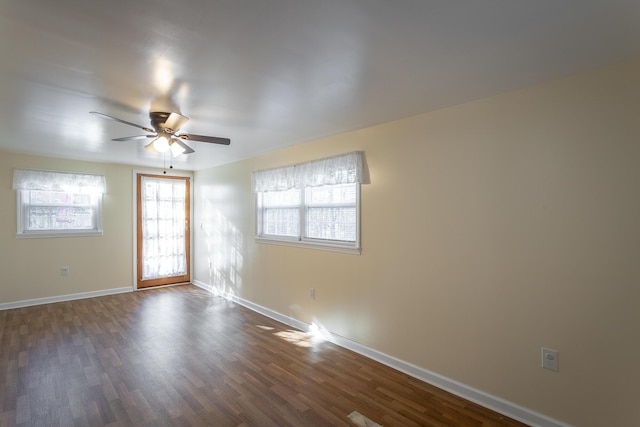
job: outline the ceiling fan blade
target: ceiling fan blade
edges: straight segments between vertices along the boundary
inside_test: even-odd
[[[139,128],[147,132],[155,132],[154,130],[147,127],[141,126],[141,125],[130,122],[114,117],[107,115],[103,113],[92,111],[90,111],[90,114],[93,114],[106,119],[115,121],[132,126]]]
[[[179,134],[181,135],[176,135],[176,137],[187,140],[191,140],[196,141],[211,143],[226,145],[230,145],[230,139],[226,138],[208,136],[193,134]]]
[[[179,154],[189,154],[195,152],[195,150],[194,150],[186,144],[178,139],[179,138],[172,138],[172,144],[176,144],[185,150],[181,153]]]
[[[170,133],[174,133],[187,123],[189,120],[189,118],[178,113],[173,112],[175,113],[171,113],[165,122],[164,125],[166,129],[169,129]]]
[[[118,138],[112,139],[112,141],[122,141],[139,140],[149,138],[155,138],[158,136],[156,135],[139,135],[137,136],[133,136]]]

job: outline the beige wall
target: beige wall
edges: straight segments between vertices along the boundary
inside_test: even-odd
[[[331,332],[562,421],[579,426],[640,426],[640,341],[638,337],[640,317],[640,62],[633,62],[535,87],[298,146],[195,174],[196,200],[195,278],[303,322],[317,322]],[[364,150],[372,182],[362,187],[362,256],[254,243],[254,201],[250,188],[250,172],[355,150]],[[540,369],[540,349],[543,345],[560,350],[560,373]],[[307,289],[316,289],[316,300],[308,299]]]
[[[0,152],[0,196],[3,202],[0,207],[0,265],[0,303],[15,302],[34,299],[128,287],[133,285],[132,195],[132,167],[126,166],[58,159]],[[107,192],[103,197],[103,223],[104,235],[100,237],[74,237],[27,239],[16,239],[16,193],[11,187],[14,167],[24,168],[47,169],[102,174],[106,176]],[[60,266],[69,266],[71,275],[61,277]]]

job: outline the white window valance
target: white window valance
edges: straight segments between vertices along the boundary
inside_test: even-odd
[[[31,190],[48,191],[65,192],[79,194],[101,194],[105,192],[105,177],[101,175],[54,171],[22,169],[14,169],[13,184],[13,189],[18,190]]]
[[[362,183],[363,169],[362,152],[352,152],[347,154],[311,161],[304,163],[278,168],[252,172],[252,182],[254,192],[276,191],[283,191],[295,188],[303,188],[307,186],[317,186],[356,183]]]

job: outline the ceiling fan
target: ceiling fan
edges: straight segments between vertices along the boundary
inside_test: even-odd
[[[150,143],[145,146],[148,150],[162,153],[170,150],[174,158],[182,154],[189,154],[195,151],[182,140],[188,140],[211,143],[226,145],[230,145],[230,139],[225,138],[185,133],[178,133],[178,130],[188,122],[189,118],[178,113],[174,112],[159,112],[153,111],[149,113],[151,128],[143,126],[101,113],[92,110],[90,114],[136,127],[152,134],[149,135],[141,135],[118,138],[113,139],[113,141],[125,141],[147,139],[153,139]]]

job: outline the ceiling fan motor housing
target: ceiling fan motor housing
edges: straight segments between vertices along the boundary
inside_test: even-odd
[[[170,134],[174,133],[177,129],[173,129],[165,128],[165,124],[171,113],[165,112],[150,112],[149,115],[152,127],[159,133],[166,133]]]

